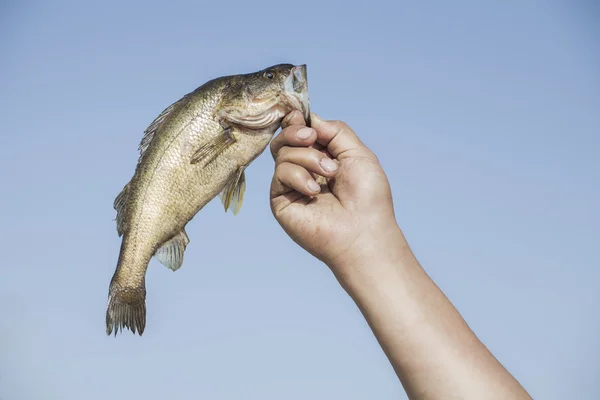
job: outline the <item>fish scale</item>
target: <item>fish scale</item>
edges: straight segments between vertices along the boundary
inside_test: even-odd
[[[219,194],[226,213],[230,208],[235,215],[240,211],[246,186],[245,170],[264,150],[281,124],[283,117],[291,111],[300,110],[310,125],[310,110],[308,98],[308,85],[305,65],[279,64],[253,73],[226,76],[210,80],[166,108],[147,128],[139,146],[140,156],[133,176],[116,198],[113,205],[117,213],[117,232],[122,238],[116,269],[110,282],[106,315],[106,331],[108,335],[127,329],[142,336],[146,323],[146,297],[145,278],[149,261],[154,257],[175,272],[182,266],[185,250],[191,241],[184,230],[190,220],[210,201]]]

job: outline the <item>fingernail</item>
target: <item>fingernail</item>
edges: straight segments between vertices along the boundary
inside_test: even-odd
[[[322,159],[321,158],[320,164],[322,168],[326,171],[331,172],[335,171],[337,168],[337,164],[332,160],[326,157]]]
[[[312,135],[313,129],[305,127],[306,128],[302,128],[297,131],[296,136],[299,139],[303,140],[307,139]]]
[[[282,124],[288,124],[289,122],[298,112],[299,111],[295,110],[290,113],[287,114],[287,115],[282,122]]]
[[[314,192],[316,192],[320,190],[320,186],[313,180],[311,179],[307,181],[307,185],[310,190]]]

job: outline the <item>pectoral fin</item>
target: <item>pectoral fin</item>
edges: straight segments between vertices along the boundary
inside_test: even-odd
[[[211,139],[199,148],[196,151],[192,156],[191,161],[192,164],[202,163],[203,167],[211,162],[225,150],[236,141],[232,134],[230,129],[226,129],[215,137]]]
[[[245,172],[244,174],[245,167],[240,167],[236,173],[220,194],[220,198],[224,206],[225,212],[227,212],[230,206],[234,215],[238,214],[241,208],[246,187],[245,178]]]
[[[174,271],[178,270],[182,266],[185,250],[190,241],[184,229],[165,243],[155,252],[154,256],[165,266]]]

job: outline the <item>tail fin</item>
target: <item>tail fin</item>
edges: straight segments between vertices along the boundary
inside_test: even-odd
[[[109,297],[106,314],[106,331],[109,336],[114,332],[115,335],[124,328],[128,328],[135,335],[136,330],[141,337],[144,331],[146,322],[145,288],[123,288],[112,284],[109,293]]]

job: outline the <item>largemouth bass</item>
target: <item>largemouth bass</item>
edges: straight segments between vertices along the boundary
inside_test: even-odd
[[[108,335],[127,328],[133,333],[143,334],[146,323],[146,303],[145,275],[150,260],[154,256],[162,264],[174,271],[182,266],[185,250],[190,241],[185,230],[187,223],[210,201],[219,194],[226,213],[230,208],[235,215],[240,211],[246,186],[244,171],[264,150],[279,127],[284,116],[294,110],[301,110],[310,127],[310,115],[306,65],[279,64],[254,73],[220,77],[209,81],[166,108],[145,131],[139,147],[140,154],[134,175],[115,199],[117,231],[122,240],[116,269],[110,283],[106,316],[106,331]]]

